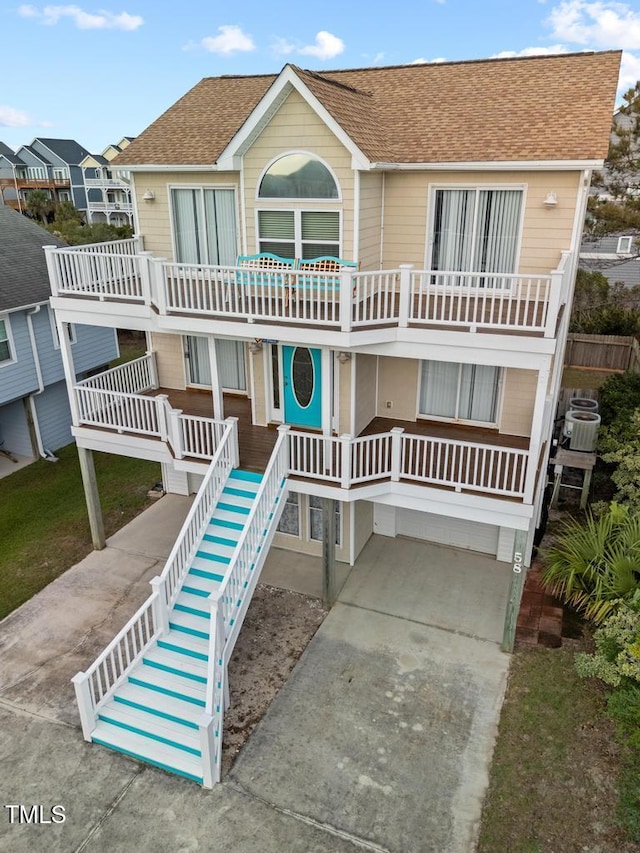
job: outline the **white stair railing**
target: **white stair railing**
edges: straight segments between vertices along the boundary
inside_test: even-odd
[[[161,575],[150,581],[153,591],[150,596],[105,649],[85,671],[77,673],[72,679],[74,686],[84,738],[89,741],[96,724],[99,709],[108,702],[146,652],[158,638],[168,631],[169,613],[204,533],[230,473],[238,464],[237,421],[230,417],[218,448]]]
[[[201,747],[202,755],[209,757],[210,765],[204,768],[204,786],[209,787],[220,780],[224,712],[228,703],[227,666],[255,588],[284,504],[286,492],[286,481],[289,471],[289,459],[288,426],[280,426],[278,438],[239,540],[218,590],[210,595],[211,617],[208,661],[209,665],[205,711],[200,723]]]

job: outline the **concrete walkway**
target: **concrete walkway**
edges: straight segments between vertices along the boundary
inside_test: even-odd
[[[191,501],[168,495],[108,541],[108,549],[90,555],[0,624],[0,787],[4,805],[42,806],[40,824],[18,823],[17,810],[0,810],[0,849],[28,853],[64,851],[202,851],[331,853],[358,849],[468,853],[472,848],[508,663],[493,641],[432,627],[428,610],[407,610],[407,586],[434,563],[432,545],[373,537],[343,589],[341,600],[324,623],[226,779],[213,792],[82,741],[69,678],[94,658],[149,594],[148,580],[160,571]],[[402,597],[380,585],[389,571],[411,563],[414,572],[402,576]],[[54,805],[65,806],[65,823],[47,824]],[[451,568],[453,552],[439,548],[441,565]]]

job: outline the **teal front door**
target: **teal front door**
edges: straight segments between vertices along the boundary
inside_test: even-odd
[[[321,395],[322,391],[321,370],[321,350],[302,347],[283,346],[284,419],[287,424],[321,429],[322,423],[322,414]]]

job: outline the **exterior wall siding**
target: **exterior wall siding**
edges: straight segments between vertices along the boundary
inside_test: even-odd
[[[159,383],[161,387],[179,390],[184,390],[186,386],[186,378],[183,345],[183,340],[180,335],[158,334],[151,333],[151,348],[155,352]]]
[[[247,247],[248,253],[257,252],[257,239],[255,222],[255,212],[257,205],[261,208],[286,209],[301,207],[305,209],[332,209],[342,210],[342,236],[341,253],[343,258],[350,260],[353,256],[353,228],[354,182],[350,154],[297,92],[292,92],[245,155],[244,166]],[[329,201],[313,202],[298,200],[292,202],[256,201],[257,185],[263,170],[273,158],[291,151],[307,151],[323,159],[333,171],[340,185],[342,202]]]
[[[25,401],[20,399],[0,407],[0,440],[4,440],[3,448],[15,454],[26,456],[32,456],[34,452],[31,441],[25,407]]]
[[[537,371],[509,368],[504,371],[504,378],[503,401],[499,427],[500,433],[530,437],[537,382]]]
[[[54,451],[70,443],[73,439],[71,431],[71,415],[65,382],[61,381],[47,387],[42,394],[35,396],[34,400],[39,424],[43,447],[48,450]]]
[[[526,185],[525,212],[518,272],[545,274],[558,265],[561,250],[570,248],[576,201],[581,173],[577,172],[416,172],[387,172],[385,179],[385,211],[383,267],[393,269],[401,263],[411,263],[421,270],[427,263],[427,220],[430,185],[473,186],[484,184],[492,186],[509,185]],[[549,210],[544,205],[544,200],[550,190],[557,194],[557,205]]]
[[[373,533],[374,511],[374,505],[372,502],[359,500],[352,504],[352,511],[354,519],[354,561],[359,555]]]
[[[12,342],[13,362],[0,364],[0,404],[23,397],[37,390],[38,384],[26,317],[25,312],[15,312],[1,316],[8,316]]]
[[[385,178],[382,174],[362,172],[360,176],[360,212],[359,235],[359,259],[361,269],[375,269],[380,266],[382,230],[383,183]]]
[[[356,386],[357,392],[355,396],[355,422],[353,429],[356,436],[364,429],[376,415],[377,401],[376,389],[377,381],[377,356],[364,354],[353,355],[356,361]]]
[[[75,324],[74,329],[75,342],[71,346],[72,354],[76,375],[81,375],[90,370],[101,367],[118,357],[119,351],[115,329]],[[33,315],[32,320],[44,385],[55,383],[64,379],[64,371],[60,352],[54,332],[49,307],[45,306],[41,311]]]
[[[378,398],[376,416],[404,420],[415,420],[417,407],[417,399],[420,361],[413,359],[385,357],[379,357],[378,364]],[[391,402],[391,407],[387,407],[387,402]]]

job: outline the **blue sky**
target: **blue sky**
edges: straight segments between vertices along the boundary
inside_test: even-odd
[[[0,139],[15,148],[39,136],[73,138],[95,153],[126,135],[136,136],[203,76],[278,72],[287,61],[315,70],[574,51],[589,49],[624,49],[620,91],[626,90],[640,78],[640,4],[602,0],[367,0],[325,0],[321,3],[242,0],[224,3],[200,0],[97,0],[79,0],[79,4],[0,3]]]

